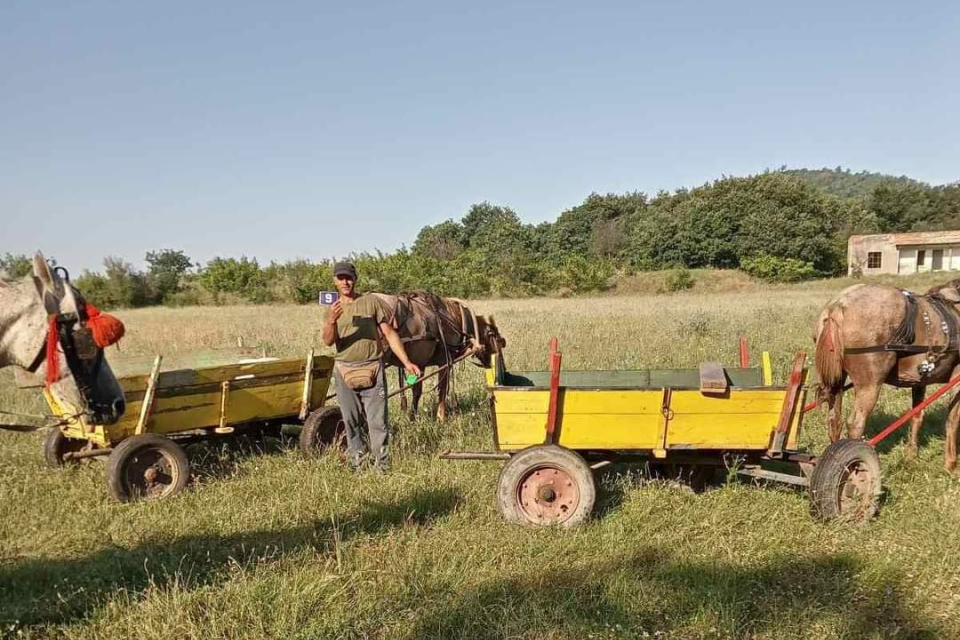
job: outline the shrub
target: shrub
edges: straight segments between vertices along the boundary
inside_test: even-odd
[[[690,270],[684,267],[680,267],[670,271],[667,277],[665,285],[667,291],[672,292],[677,292],[690,289],[694,286],[695,282]]]
[[[811,279],[819,275],[811,263],[792,258],[781,258],[765,254],[761,254],[750,258],[746,258],[741,261],[741,269],[753,277],[769,282],[775,282],[788,283]]]

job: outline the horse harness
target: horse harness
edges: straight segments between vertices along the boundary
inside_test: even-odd
[[[93,389],[104,362],[104,354],[90,326],[91,312],[99,314],[99,310],[87,303],[78,290],[73,290],[77,306],[76,312],[50,314],[48,321],[49,325],[48,336],[31,364],[26,369],[34,374],[45,360],[47,364],[47,384],[55,382],[58,377],[57,355],[56,350],[58,346],[62,350],[67,366],[82,397],[87,403],[93,399]],[[67,274],[65,286],[70,286]]]
[[[899,359],[918,354],[926,354],[925,360],[917,366],[919,374],[924,375],[934,370],[938,361],[951,352],[960,348],[960,321],[951,301],[938,293],[917,296],[910,291],[902,290],[907,307],[904,318],[898,326],[891,343],[862,347],[852,347],[844,348],[844,353],[851,355],[882,352],[895,353]],[[925,344],[913,344],[916,340],[916,322],[918,315],[922,316]],[[947,338],[946,343],[941,345],[930,344],[932,336],[937,329]],[[937,317],[933,319],[927,308],[921,308],[921,300],[926,303]]]
[[[423,294],[418,291],[397,296],[398,303],[394,315],[397,324],[403,324],[410,334],[401,338],[405,342],[429,340],[441,343],[448,360],[452,354],[461,353],[481,343],[476,319],[472,311],[458,300],[456,300],[461,316],[458,323],[440,304],[432,304],[433,296]],[[457,336],[457,342],[449,342],[444,334],[444,326]],[[428,319],[429,314],[435,316],[438,320],[435,332]]]

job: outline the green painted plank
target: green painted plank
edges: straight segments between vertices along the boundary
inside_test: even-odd
[[[692,388],[699,389],[700,383],[699,369],[651,369],[647,370],[613,370],[579,371],[575,370],[561,371],[560,386],[571,388],[600,388],[615,387],[638,388]],[[504,386],[518,386],[549,387],[550,373],[546,371],[519,371],[505,373]],[[724,370],[727,376],[729,385],[733,387],[753,387],[762,386],[762,370],[758,368],[741,369],[737,368],[729,368]]]

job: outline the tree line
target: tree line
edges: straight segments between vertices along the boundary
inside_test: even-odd
[[[473,205],[464,216],[421,228],[412,245],[393,252],[369,252],[344,256],[356,262],[365,289],[391,293],[424,288],[443,295],[471,298],[497,296],[566,295],[606,289],[617,276],[648,270],[703,268],[739,269],[764,280],[784,282],[836,275],[845,272],[846,241],[850,234],[960,228],[960,185],[932,186],[905,178],[838,170],[778,170],[744,178],[725,177],[696,188],[657,193],[591,194],[582,203],[562,212],[554,222],[524,224],[513,209],[485,202]],[[216,257],[201,266],[180,250],[166,249],[146,253],[144,271],[118,258],[107,257],[102,272],[84,272],[75,282],[91,301],[105,308],[159,305],[194,305],[277,302],[303,304],[314,301],[318,291],[330,288],[332,263],[326,261],[294,260],[262,266],[255,258]],[[0,263],[10,276],[30,267],[27,257],[7,254]],[[681,272],[673,280],[681,289],[691,283]]]

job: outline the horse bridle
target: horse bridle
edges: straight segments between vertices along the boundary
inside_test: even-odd
[[[87,325],[88,317],[86,309],[86,302],[78,290],[72,289],[77,305],[77,312],[51,314],[48,318],[51,329],[56,331],[58,343],[63,352],[69,372],[73,377],[81,397],[89,409],[95,403],[93,388],[102,368],[104,357],[103,350],[98,347],[91,330]],[[27,369],[31,372],[36,372],[47,356],[47,341],[45,340],[33,362]],[[64,287],[69,286],[69,274],[63,269]]]

